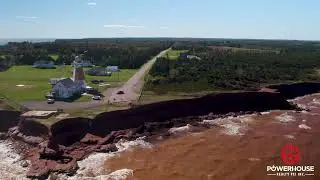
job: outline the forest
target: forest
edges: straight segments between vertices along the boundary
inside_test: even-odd
[[[56,65],[65,64],[70,64],[74,60],[74,56],[81,54],[84,54],[85,59],[92,62],[95,65],[101,66],[116,65],[124,69],[134,69],[138,68],[152,57],[159,53],[161,51],[171,46],[172,42],[168,40],[156,39],[151,40],[149,39],[85,39],[73,40],[71,39],[67,40],[59,39],[54,42],[39,43],[21,42],[22,43],[11,42],[0,48],[0,69],[4,70],[14,65],[32,65],[35,61],[42,60],[48,60],[55,61]],[[52,57],[58,57],[55,59]]]
[[[202,58],[201,60],[195,59],[189,59],[181,57],[175,60],[164,57],[158,58],[150,73],[147,89],[157,92],[166,91],[179,91],[222,90],[258,90],[262,85],[287,82],[308,81],[320,81],[320,48],[319,43],[311,42],[279,41],[281,42],[264,42],[260,43],[254,41],[250,43],[246,41],[242,42],[229,42],[229,44],[221,41],[220,43],[216,42],[191,42],[177,43],[173,45],[173,49],[178,50],[189,50],[188,54],[192,54]],[[257,49],[263,50],[265,51],[257,51]]]

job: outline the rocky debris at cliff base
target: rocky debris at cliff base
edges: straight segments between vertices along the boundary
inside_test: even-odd
[[[116,145],[114,144],[109,144],[105,145],[97,146],[99,147],[95,149],[95,152],[99,152],[104,153],[114,152],[118,151],[118,149]]]
[[[7,139],[8,135],[7,137],[7,133],[0,132],[0,140],[3,140]]]
[[[86,158],[77,162],[79,167],[79,168],[74,176],[69,176],[65,174],[61,174],[57,175],[58,179],[65,180],[77,180],[100,179],[121,179],[125,179],[130,176],[132,176],[132,170],[126,169],[122,169],[112,172],[110,172],[104,169],[104,161],[110,158],[112,158],[120,155],[121,152],[130,150],[133,148],[151,148],[154,146],[153,145],[145,141],[145,137],[142,137],[132,141],[122,140],[115,144],[116,152],[102,153],[95,153],[90,155]]]
[[[114,143],[121,139],[123,139],[130,140],[132,137],[134,133],[134,131],[130,129],[128,129],[126,130],[112,131],[112,132],[107,135],[107,136],[102,139],[101,138],[98,142],[98,145],[103,145],[111,143]]]
[[[6,136],[16,140],[21,141],[30,145],[35,146],[45,141],[46,140],[42,137],[38,136],[30,136],[26,135],[22,132],[20,130],[18,126],[16,126],[11,128],[10,128],[7,133]]]

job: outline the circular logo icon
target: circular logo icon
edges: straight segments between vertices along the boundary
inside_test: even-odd
[[[301,155],[299,150],[298,147],[292,144],[286,144],[288,145],[284,146],[281,152],[281,157],[284,164],[289,165],[294,165],[298,163],[299,163]]]

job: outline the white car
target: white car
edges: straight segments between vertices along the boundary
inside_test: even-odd
[[[93,96],[92,99],[95,100],[101,100],[103,98],[100,96]]]
[[[48,100],[47,98],[47,104],[51,104],[55,103],[55,99],[53,99],[49,98]]]

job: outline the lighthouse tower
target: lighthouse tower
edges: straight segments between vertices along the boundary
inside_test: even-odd
[[[85,83],[85,77],[84,72],[82,67],[83,63],[82,59],[78,56],[76,56],[74,61],[73,63],[74,67],[73,74],[73,80],[76,85],[78,90],[84,90],[86,86]]]

